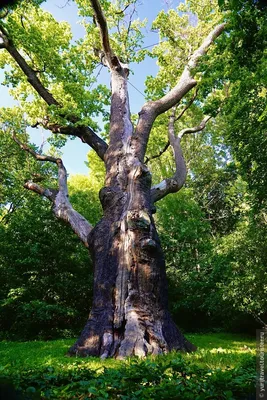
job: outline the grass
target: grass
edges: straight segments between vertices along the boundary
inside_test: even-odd
[[[218,334],[194,335],[188,335],[187,338],[199,348],[195,353],[185,355],[185,358],[202,367],[206,366],[211,369],[218,368],[224,370],[229,367],[232,368],[239,366],[245,361],[256,355],[256,340],[250,336],[242,336],[237,334],[222,333]]]
[[[17,342],[12,342],[4,341],[0,342],[0,370],[7,369],[13,370],[16,369],[33,369],[39,366],[47,367],[52,366],[56,369],[67,369],[72,365],[75,359],[75,364],[87,365],[94,369],[100,368],[104,365],[107,367],[116,367],[122,362],[111,359],[101,361],[96,358],[81,359],[76,357],[76,359],[67,357],[65,355],[69,347],[74,343],[75,339],[63,339],[65,340],[45,341]],[[256,343],[254,339],[250,337],[224,333],[218,334],[203,334],[187,335],[187,338],[198,347],[196,352],[189,354],[182,354],[185,359],[201,367],[218,368],[225,369],[229,367],[233,368],[239,365],[245,360],[256,354]]]
[[[54,369],[59,370],[65,369],[68,370],[73,364],[78,365],[88,365],[92,369],[97,369],[105,365],[110,367],[118,365],[121,363],[120,362],[112,359],[108,359],[104,361],[97,358],[80,358],[66,357],[65,355],[70,346],[75,342],[75,339],[61,339],[63,340],[45,341],[17,342],[12,342],[6,341],[0,342],[0,370],[7,369],[11,371],[17,369],[21,370],[24,369],[33,369],[40,366],[47,367],[53,366]]]
[[[79,359],[66,357],[65,353],[75,340],[70,339],[45,342],[41,341],[23,342],[0,342],[0,374],[9,379],[31,399],[31,394],[41,399],[91,399],[176,399],[243,399],[243,395],[253,392],[254,368],[256,349],[255,339],[251,337],[219,333],[220,334],[187,335],[188,339],[198,347],[197,352],[190,354],[180,354],[173,352],[164,356],[150,357],[146,360],[129,359],[124,362],[111,359],[103,360],[92,358]]]

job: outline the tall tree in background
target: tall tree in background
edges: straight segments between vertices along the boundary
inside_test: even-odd
[[[196,118],[202,116],[195,127],[181,127],[181,118],[196,98],[196,93],[190,98],[188,94],[197,85],[202,76],[196,76],[196,67],[225,27],[215,5],[204,1],[202,6],[194,5],[160,14],[156,26],[164,40],[163,46],[156,51],[161,66],[160,73],[164,73],[163,66],[169,56],[173,58],[172,71],[166,67],[165,86],[151,95],[151,100],[144,104],[134,126],[131,120],[127,84],[129,72],[128,61],[141,61],[145,53],[135,51],[142,40],[141,30],[142,22],[132,20],[136,5],[136,0],[114,2],[93,0],[89,1],[77,0],[87,33],[84,40],[70,44],[71,35],[67,23],[57,23],[51,16],[40,9],[35,2],[23,2],[19,8],[3,15],[0,24],[0,66],[11,66],[6,72],[6,83],[12,86],[13,95],[20,103],[20,107],[1,110],[1,124],[4,131],[10,133],[17,144],[42,164],[50,161],[58,170],[58,187],[42,186],[38,183],[43,178],[26,181],[24,187],[50,200],[55,215],[69,224],[92,255],[94,270],[93,304],[87,323],[79,338],[68,352],[73,355],[99,355],[104,358],[110,356],[121,358],[132,355],[143,356],[168,352],[173,349],[191,351],[195,347],[187,341],[175,325],[168,311],[166,278],[164,258],[154,222],[155,204],[170,193],[178,192],[183,186],[186,178],[186,167],[181,148],[181,141],[186,134],[195,133],[204,129],[211,116],[196,113]],[[54,154],[44,155],[25,142],[25,130],[29,124],[49,130],[56,136],[52,144],[59,145],[68,136],[77,137],[92,147],[106,167],[105,184],[99,194],[103,210],[103,218],[94,226],[72,207],[68,195],[66,170],[61,159]],[[164,114],[168,117],[168,146],[172,146],[175,162],[174,176],[165,178],[159,183],[152,185],[151,173],[145,163],[147,145],[155,120]],[[109,90],[101,85],[92,90],[92,72],[99,61],[109,70],[111,81],[111,97],[109,101]],[[95,133],[97,125],[92,118],[100,113],[107,115],[106,107],[110,102],[110,118],[108,132],[108,143]],[[190,12],[200,17],[196,27],[189,23]]]

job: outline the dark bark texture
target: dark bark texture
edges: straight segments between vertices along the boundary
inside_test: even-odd
[[[173,322],[168,311],[167,296],[167,285],[164,259],[159,240],[152,217],[150,198],[150,190],[151,180],[150,175],[144,165],[130,182],[131,187],[127,187],[124,192],[113,187],[106,187],[101,190],[100,196],[104,211],[104,216],[90,234],[89,242],[95,267],[93,307],[86,325],[79,339],[69,351],[70,355],[94,356],[123,358],[134,355],[143,357],[149,354],[162,354],[174,349],[186,351],[194,351],[194,346],[185,339]]]

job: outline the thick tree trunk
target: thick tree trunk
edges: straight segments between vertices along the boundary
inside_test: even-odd
[[[167,287],[164,258],[152,216],[153,208],[151,193],[151,175],[145,164],[142,162],[148,136],[146,130],[151,129],[151,112],[148,104],[146,112],[141,114],[143,133],[147,138],[143,143],[141,152],[139,151],[141,135],[133,135],[134,130],[131,122],[127,86],[128,68],[117,66],[111,70],[112,87],[110,131],[110,141],[104,157],[106,169],[105,187],[100,191],[100,199],[103,209],[103,218],[89,234],[88,243],[94,262],[94,296],[92,309],[85,327],[79,339],[69,351],[70,355],[94,356],[124,358],[131,355],[142,356],[165,353],[173,349],[192,351],[195,347],[186,340],[176,327],[169,314],[167,303]]]
[[[111,357],[122,358],[133,355],[142,356],[165,353],[173,349],[188,351],[194,350],[194,346],[185,339],[173,322],[168,311],[167,298],[167,287],[164,258],[152,216],[150,196],[151,177],[145,166],[131,166],[128,170],[131,176],[126,182],[126,190],[122,191],[115,187],[106,187],[101,190],[100,197],[104,212],[103,218],[93,230],[89,237],[89,242],[95,267],[93,307],[86,325],[79,339],[69,351],[70,355]],[[127,162],[124,169],[127,171]]]

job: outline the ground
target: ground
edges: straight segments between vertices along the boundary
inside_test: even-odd
[[[236,399],[252,399],[251,395],[255,392],[254,386],[255,372],[255,339],[252,337],[219,333],[221,334],[187,335],[188,339],[195,343],[199,347],[195,353],[187,354],[172,353],[164,356],[150,357],[146,360],[134,359],[123,361],[108,359],[102,361],[98,358],[76,359],[63,356],[74,339],[59,340],[47,342],[38,341],[22,343],[4,341],[0,343],[0,368],[1,382],[12,383],[31,399],[121,399],[125,400],[144,399],[192,399],[196,400],[213,399],[225,400]]]

